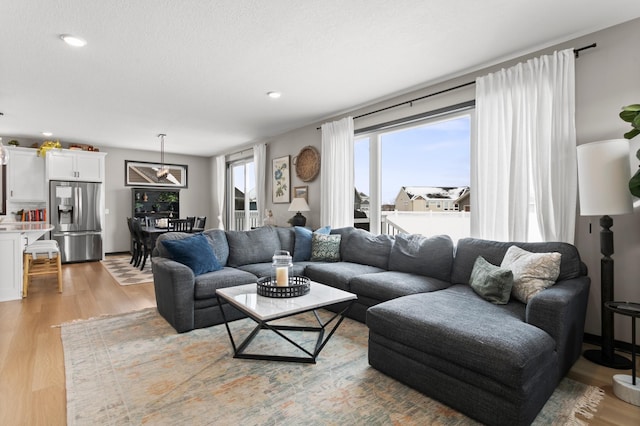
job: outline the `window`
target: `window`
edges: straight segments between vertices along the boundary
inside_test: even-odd
[[[255,167],[252,156],[250,159],[246,159],[240,160],[227,164],[227,216],[229,219],[227,228],[231,230],[247,230],[257,226],[258,216],[256,200],[255,181]]]
[[[354,224],[377,233],[395,234],[399,232],[416,233],[425,235],[448,234],[455,240],[469,235],[471,152],[471,133],[472,113],[466,111],[424,120],[377,131],[357,137],[354,146],[354,161],[355,203]]]

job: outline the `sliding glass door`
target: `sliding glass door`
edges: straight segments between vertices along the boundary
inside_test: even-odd
[[[258,216],[256,200],[255,181],[255,165],[252,158],[240,160],[227,164],[227,189],[226,194],[227,218],[229,218],[227,225],[227,229],[234,230],[248,230],[257,226]]]

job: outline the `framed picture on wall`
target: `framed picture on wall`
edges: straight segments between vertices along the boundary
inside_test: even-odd
[[[308,203],[308,186],[296,186],[298,187],[294,187],[293,196],[295,198],[304,198],[307,203]]]
[[[272,203],[290,203],[290,156],[285,156],[273,159],[272,184]]]

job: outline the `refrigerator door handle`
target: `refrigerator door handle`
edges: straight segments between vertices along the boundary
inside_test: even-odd
[[[78,210],[78,224],[83,224],[83,199],[82,188],[79,186],[76,187],[77,195],[76,199]]]

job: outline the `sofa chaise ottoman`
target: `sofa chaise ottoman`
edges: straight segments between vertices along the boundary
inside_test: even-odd
[[[376,369],[486,424],[499,425],[525,425],[531,423],[563,377],[580,355],[590,280],[576,249],[572,245],[560,243],[528,243],[516,245],[530,252],[561,252],[560,270],[556,283],[531,298],[526,304],[512,298],[504,305],[494,304],[480,297],[469,284],[475,260],[480,256],[496,265],[500,264],[509,247],[515,244],[464,238],[458,242],[452,268],[451,285],[441,290],[405,296],[381,303],[368,309],[366,321],[369,328],[369,362]]]

